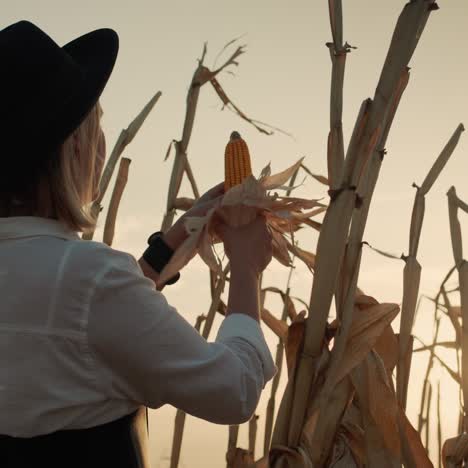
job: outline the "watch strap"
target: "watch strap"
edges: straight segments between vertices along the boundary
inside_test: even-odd
[[[150,235],[148,239],[148,247],[142,255],[145,260],[156,272],[160,273],[170,260],[175,251],[162,239],[163,233],[161,230]],[[171,285],[178,281],[180,277],[180,273],[178,272],[174,276],[168,279],[165,283],[167,285]]]

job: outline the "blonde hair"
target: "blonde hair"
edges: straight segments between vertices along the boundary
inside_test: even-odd
[[[101,130],[100,119],[102,111],[98,102],[92,109],[78,128],[65,140],[54,157],[50,158],[46,165],[37,176],[35,182],[28,190],[21,193],[7,194],[7,200],[0,200],[0,216],[15,216],[15,206],[20,207],[21,215],[26,215],[57,219],[64,222],[72,231],[85,232],[93,231],[96,226],[96,219],[91,212],[94,188],[99,184],[95,173],[98,144]]]

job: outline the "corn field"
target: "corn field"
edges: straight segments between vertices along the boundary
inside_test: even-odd
[[[326,153],[328,174],[318,174],[301,159],[278,179],[287,178],[286,197],[290,196],[302,177],[313,179],[321,188],[322,203],[310,197],[309,211],[303,214],[298,204],[292,208],[296,222],[285,239],[278,237],[274,252],[275,259],[291,271],[295,262],[302,262],[311,270],[311,297],[295,298],[291,274],[283,287],[261,283],[260,295],[262,323],[277,335],[277,346],[272,351],[278,370],[269,390],[266,414],[255,414],[248,423],[248,447],[239,447],[239,426],[218,429],[226,431],[226,459],[218,465],[230,468],[383,467],[463,467],[468,459],[468,416],[464,409],[468,401],[468,264],[463,255],[463,237],[459,217],[468,211],[468,204],[459,198],[454,187],[447,188],[448,213],[453,265],[432,298],[420,294],[421,265],[418,260],[418,249],[423,230],[426,196],[454,153],[465,127],[459,123],[443,148],[434,148],[432,168],[425,174],[413,174],[423,182],[416,186],[410,226],[400,228],[408,230],[408,251],[400,257],[376,248],[377,253],[402,263],[403,296],[392,303],[380,303],[378,297],[370,297],[359,284],[362,250],[369,247],[365,240],[365,229],[380,171],[385,169],[386,143],[410,78],[410,62],[432,13],[439,8],[434,0],[411,0],[403,8],[396,25],[373,97],[363,100],[347,148],[344,143],[342,117],[346,61],[354,48],[343,39],[343,13],[341,0],[329,0],[330,40],[327,44],[331,61],[330,124]],[[220,81],[221,72],[239,64],[244,48],[233,42],[227,45],[234,49],[221,66],[212,70],[205,65],[206,44],[190,82],[180,138],[171,141],[165,158],[172,166],[166,197],[167,203],[161,231],[171,228],[177,214],[189,209],[201,194],[188,153],[201,86],[212,86],[223,105],[238,115],[240,119],[268,137],[280,130],[251,118],[228,97]],[[120,135],[111,153],[100,182],[100,197],[91,207],[96,217],[106,207],[103,242],[112,246],[119,207],[129,177],[130,159],[122,156],[161,96],[159,91]],[[229,265],[225,263],[209,269],[210,297],[206,313],[198,317],[193,326],[208,340],[215,317],[227,311],[223,295],[229,281]],[[444,382],[434,383],[432,376],[435,364],[442,366],[459,387],[459,421],[455,437],[446,438],[441,428]],[[410,390],[412,353],[427,353],[427,366],[421,394],[418,420],[413,425],[405,413]],[[433,339],[429,344],[419,340],[413,327],[419,304],[427,300],[433,305]],[[174,421],[170,468],[178,468],[183,450],[185,413],[178,410]],[[293,235],[300,225],[304,231],[319,233],[315,251],[302,249]],[[453,340],[441,340],[440,330],[445,321],[453,326]],[[268,310],[265,304],[269,295],[281,299],[282,310]],[[456,358],[454,368],[441,357],[440,349],[450,349]],[[108,208],[102,202],[116,169],[115,183]],[[428,450],[434,433],[437,440],[437,458],[429,459]],[[191,194],[181,194],[182,180],[188,180]],[[278,394],[280,379],[287,379],[284,394]],[[264,440],[258,440],[257,429],[264,426]],[[399,327],[392,323],[399,315]],[[92,232],[83,239],[94,238]]]

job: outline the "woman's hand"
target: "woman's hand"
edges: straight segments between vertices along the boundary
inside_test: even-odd
[[[272,257],[272,242],[271,235],[263,215],[259,214],[251,223],[237,227],[232,227],[226,224],[219,225],[217,231],[224,243],[226,253],[230,261],[231,269],[229,292],[226,315],[234,313],[246,314],[255,320],[260,322],[259,285],[259,279],[262,272],[270,262]]]
[[[242,271],[243,274],[251,274],[258,277],[271,261],[272,257],[272,238],[265,219],[263,215],[259,214],[251,223],[238,227],[232,227],[226,224],[218,225],[217,232],[223,241],[226,254],[230,261],[232,272]]]
[[[215,186],[202,195],[187,212],[176,221],[176,222],[162,237],[166,244],[175,251],[186,240],[188,236],[185,229],[185,220],[187,216],[204,216],[213,207],[219,202],[224,192],[224,182]],[[153,280],[156,285],[158,290],[162,290],[165,285],[158,285],[159,274],[151,268],[151,266],[141,257],[138,261],[145,276]]]
[[[222,182],[213,187],[202,195],[187,212],[183,214],[169,230],[164,234],[163,238],[168,245],[175,251],[187,238],[187,235],[184,224],[187,217],[200,217],[205,216],[207,212],[219,202],[224,193],[224,182]]]

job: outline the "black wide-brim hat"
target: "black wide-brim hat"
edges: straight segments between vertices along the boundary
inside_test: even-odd
[[[0,145],[0,184],[12,186],[17,182],[21,182],[22,175],[39,170],[50,158],[55,157],[60,146],[82,122],[97,102],[104,89],[115,64],[119,46],[118,34],[111,29],[98,29],[77,38],[62,47],[58,45],[43,31],[29,21],[20,21],[0,31],[0,61],[2,72],[0,76],[0,101],[2,105],[0,116],[0,131],[4,136]]]

